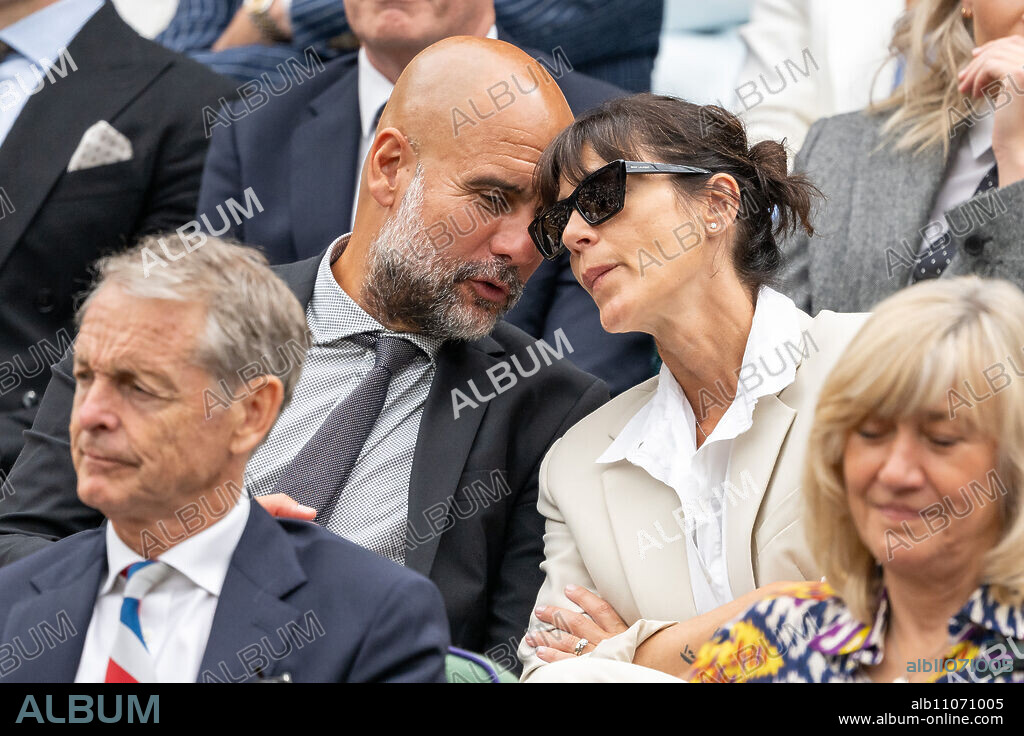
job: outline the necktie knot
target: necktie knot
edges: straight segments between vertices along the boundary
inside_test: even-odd
[[[411,363],[422,352],[420,348],[407,339],[393,335],[388,335],[381,332],[370,332],[353,335],[350,339],[360,345],[375,352],[374,370],[384,369],[392,376]]]
[[[376,360],[375,365],[379,365],[393,375],[411,363],[421,351],[416,345],[406,339],[389,335],[384,335],[378,338],[376,348]]]
[[[171,567],[158,560],[144,560],[128,566],[123,572],[126,578],[125,598],[140,599],[169,576],[172,571]]]

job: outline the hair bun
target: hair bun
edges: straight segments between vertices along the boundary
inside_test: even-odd
[[[775,213],[774,218],[765,225],[775,236],[793,231],[800,227],[811,236],[814,231],[809,220],[812,196],[820,195],[820,191],[802,174],[790,174],[788,170],[788,154],[783,144],[774,140],[765,140],[754,145],[747,153],[761,197]]]
[[[780,142],[773,140],[766,140],[758,143],[749,149],[748,156],[757,169],[761,169],[768,178],[777,179],[785,179],[788,172],[788,156],[785,148]]]

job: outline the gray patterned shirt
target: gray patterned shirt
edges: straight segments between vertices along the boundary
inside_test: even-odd
[[[425,402],[436,371],[436,356],[443,343],[443,339],[386,330],[341,289],[331,270],[332,255],[347,246],[348,234],[333,242],[321,261],[306,317],[313,340],[290,403],[285,407],[267,438],[257,449],[246,467],[245,483],[255,496],[270,494],[290,462],[335,407],[357,386],[374,365],[375,352],[348,339],[353,335],[373,331],[400,336],[416,344],[424,352],[392,378],[381,415],[367,439],[326,528],[339,535],[404,565],[409,486],[416,440]]]

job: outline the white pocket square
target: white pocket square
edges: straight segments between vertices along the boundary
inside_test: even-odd
[[[101,120],[89,127],[83,135],[67,167],[67,171],[71,172],[119,162],[131,160],[133,156],[132,145],[128,138],[118,131],[106,121]]]

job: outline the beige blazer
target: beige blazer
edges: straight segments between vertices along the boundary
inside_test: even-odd
[[[600,644],[594,654],[631,662],[635,647],[662,627],[696,616],[680,516],[680,500],[674,490],[627,461],[599,464],[595,462],[632,417],[653,395],[657,387],[657,376],[616,397],[571,428],[547,453],[540,470],[538,509],[546,517],[544,571],[546,575],[536,605],[553,605],[579,611],[562,593],[569,582],[589,588],[609,602],[631,629]],[[781,349],[798,365],[794,382],[780,393],[758,399],[751,428],[735,440],[727,474],[725,546],[730,587],[736,597],[772,581],[813,580],[821,576],[803,538],[801,488],[804,454],[817,398],[824,378],[868,315],[821,312],[813,319],[800,311],[801,344]],[[543,664],[524,641],[518,652],[524,664],[523,680]],[[531,616],[530,629],[547,627]]]

